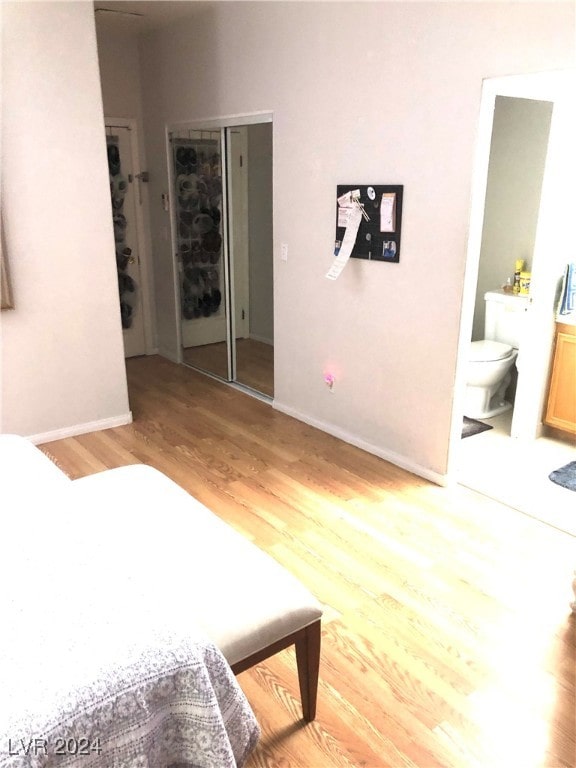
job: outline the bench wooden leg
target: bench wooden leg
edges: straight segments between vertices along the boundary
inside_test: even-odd
[[[302,630],[295,644],[299,682],[304,720],[309,722],[314,720],[316,713],[317,696],[319,673],[321,636],[321,622],[317,621]]]
[[[231,665],[232,672],[237,675],[268,658],[291,645],[295,645],[299,682],[304,720],[308,722],[314,720],[316,712],[317,694],[319,674],[321,635],[321,618],[319,620],[308,626],[291,634],[251,655]]]

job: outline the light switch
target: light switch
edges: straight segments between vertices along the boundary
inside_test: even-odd
[[[281,246],[281,260],[285,262],[288,260],[288,246],[286,243],[282,243]]]

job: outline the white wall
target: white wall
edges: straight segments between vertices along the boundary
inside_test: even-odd
[[[152,222],[155,240],[157,290],[166,297],[158,328],[167,345],[174,333],[170,244],[162,237],[168,221],[158,202],[166,183],[163,130],[166,123],[267,111],[274,112],[275,365],[275,406],[425,475],[440,478],[446,471],[466,250],[471,178],[482,78],[498,75],[574,65],[574,9],[572,3],[283,3],[199,3],[193,18],[146,37],[141,52],[148,154],[154,175]],[[399,265],[352,261],[336,283],[325,279],[333,254],[336,184],[347,183],[404,183],[402,249]],[[337,382],[331,393],[322,379],[329,367]],[[279,261],[279,244],[289,244],[288,262]]]
[[[0,430],[33,437],[37,442],[130,421],[120,319],[104,129],[92,3],[2,3],[2,203],[15,306],[15,310],[2,313],[2,404]]]
[[[96,14],[97,43],[100,75],[104,112],[106,116],[135,119],[142,124],[142,108],[138,40],[138,26],[125,20],[123,16]]]
[[[503,286],[509,276],[513,280],[515,259],[524,259],[526,271],[531,271],[545,163],[547,153],[553,102],[505,97],[497,97],[495,106],[480,260],[472,340],[484,339],[485,293]]]

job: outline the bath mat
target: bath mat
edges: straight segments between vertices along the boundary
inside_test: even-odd
[[[576,461],[573,461],[549,474],[549,479],[555,483],[570,490],[576,491]]]
[[[462,433],[461,437],[463,438],[471,436],[492,429],[492,425],[486,424],[480,421],[473,419],[464,416],[463,421]]]

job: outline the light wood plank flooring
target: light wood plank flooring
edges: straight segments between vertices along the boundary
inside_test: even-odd
[[[301,718],[294,654],[290,649],[238,677],[261,725],[262,738],[248,768],[397,768],[566,768],[576,765],[574,679],[576,666],[575,621],[569,611],[571,572],[576,562],[576,539],[463,487],[440,488],[274,410],[268,405],[197,373],[157,357],[127,360],[133,425],[43,444],[42,449],[74,478],[132,462],[146,462],[163,471],[297,575],[325,605],[318,715],[314,723],[305,725]]]

